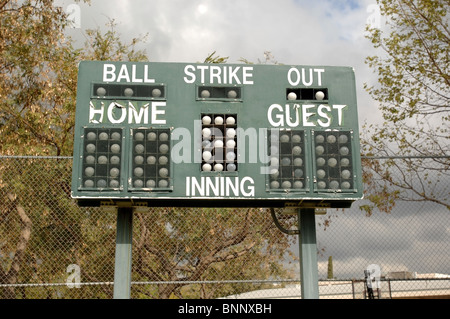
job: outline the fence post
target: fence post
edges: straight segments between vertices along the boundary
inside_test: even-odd
[[[133,212],[133,207],[118,207],[117,214],[117,224],[116,247],[115,263],[114,284],[114,299],[130,299],[131,295],[131,278],[132,256],[132,234]]]

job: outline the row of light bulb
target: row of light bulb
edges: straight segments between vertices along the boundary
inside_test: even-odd
[[[96,144],[92,143],[90,143],[86,145],[86,152],[89,153],[94,153],[97,151],[97,147]],[[110,152],[115,154],[119,154],[121,149],[121,148],[120,144],[116,143],[110,146]]]
[[[317,188],[320,189],[342,189],[347,190],[351,188],[351,184],[349,181],[345,181],[341,183],[337,180],[331,180],[329,183],[328,188],[326,181],[320,180],[317,183]]]
[[[231,89],[225,94],[227,94],[226,97],[230,99],[234,99],[238,98],[238,91],[234,90],[235,89]],[[200,97],[203,98],[208,99],[206,98],[211,98],[211,91],[207,89],[202,89],[200,93]]]
[[[291,92],[287,94],[287,99],[291,101],[297,100],[298,98],[297,94],[295,92]],[[315,94],[315,99],[318,100],[322,100],[326,97],[325,96],[324,92],[320,91],[317,91]]]
[[[228,125],[234,125],[236,124],[236,120],[235,117],[231,116],[228,116],[224,119],[225,116],[215,116],[213,121],[212,116],[206,115],[205,114],[202,118],[202,124],[205,125],[212,125],[210,124],[222,125],[225,123]]]
[[[155,187],[161,188],[165,188],[169,187],[169,181],[166,179],[160,179],[157,183],[157,180],[155,179],[148,179],[144,184],[144,180],[140,179],[135,179],[133,182],[133,186],[136,188],[145,188],[143,187],[150,188],[157,188]]]
[[[162,96],[162,92],[160,89],[156,88],[153,88],[151,92],[151,97],[157,98]],[[123,96],[128,97],[133,97],[134,93],[134,90],[131,88],[125,88],[123,91]],[[97,96],[102,97],[106,96],[107,92],[105,88],[103,87],[98,87],[96,91]]]
[[[213,135],[217,137],[217,135],[216,134],[218,129],[216,128],[203,128],[202,131],[202,137],[205,139],[210,139]],[[234,139],[236,135],[236,129],[232,128],[227,128],[226,131],[226,138],[230,139]],[[220,135],[222,135],[223,132],[221,131]]]
[[[102,178],[97,180],[97,185],[96,185],[94,180],[90,179],[85,180],[84,185],[84,187],[89,188],[95,188],[93,187],[102,188],[106,188],[108,187],[108,183],[106,179],[105,179]],[[120,187],[120,183],[119,180],[115,179],[110,179],[109,184],[109,188],[118,188]]]
[[[103,132],[97,133],[93,131],[91,131],[86,134],[86,139],[89,141],[93,141],[97,140],[104,141],[111,139],[112,140],[120,140],[121,136],[121,133],[117,132],[111,132],[111,134],[106,133],[108,132]]]

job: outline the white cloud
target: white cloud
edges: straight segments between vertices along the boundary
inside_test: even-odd
[[[82,44],[84,40],[83,29],[104,27],[109,19],[114,19],[117,24],[117,29],[125,41],[148,33],[148,42],[139,47],[146,50],[151,61],[156,62],[201,62],[211,53],[215,51],[219,56],[229,56],[229,63],[236,63],[242,58],[255,62],[262,60],[264,51],[270,51],[279,63],[297,65],[341,65],[354,67],[356,75],[360,123],[381,123],[381,117],[377,105],[363,88],[365,81],[372,85],[376,80],[368,66],[364,63],[365,57],[375,52],[368,40],[364,38],[364,29],[368,19],[372,13],[366,10],[376,2],[372,0],[355,1],[351,0],[340,2],[329,0],[314,1],[300,0],[281,0],[276,2],[267,0],[155,0],[151,1],[139,0],[128,1],[110,0],[96,0],[89,6],[81,4],[81,29],[71,30],[71,35],[79,38]],[[71,4],[72,0],[59,0],[63,7]]]
[[[345,17],[320,5],[321,0],[313,5],[286,0],[277,1],[231,0],[224,1],[216,0],[199,0],[195,1],[167,0],[146,1],[140,0],[126,1],[108,0],[96,0],[89,9],[83,10],[85,27],[94,22],[100,26],[107,16],[118,21],[120,30],[124,37],[134,37],[148,32],[150,40],[148,51],[153,61],[170,62],[190,62],[200,60],[213,50],[223,55],[230,56],[230,62],[235,62],[242,57],[255,61],[262,56],[264,51],[272,51],[278,60],[287,64],[347,64],[356,60],[347,60],[348,50],[356,55],[354,41],[361,37],[367,13],[361,9],[357,11],[347,10]]]

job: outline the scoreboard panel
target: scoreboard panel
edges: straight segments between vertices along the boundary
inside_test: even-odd
[[[72,182],[72,196],[82,206],[129,203],[133,205],[170,206],[282,207],[289,203],[311,207],[348,207],[363,196],[356,93],[354,70],[349,67],[227,64],[152,63],[82,61],[79,66]]]

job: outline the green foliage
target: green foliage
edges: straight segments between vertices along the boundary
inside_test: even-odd
[[[145,42],[148,34],[134,38],[127,44],[122,42],[120,35],[116,30],[117,24],[112,18],[107,25],[108,29],[104,34],[99,28],[86,30],[86,34],[88,38],[85,44],[85,47],[81,56],[81,60],[112,61],[135,61],[144,62],[149,60],[145,50],[138,50],[137,47],[141,42]]]
[[[186,288],[186,281],[232,280],[238,278],[242,280],[260,278],[284,278],[290,274],[280,262],[292,239],[280,233],[264,210],[255,208],[245,209],[203,208],[168,208],[154,211],[158,214],[141,213],[137,215],[136,235],[138,239],[133,252],[135,259],[133,273],[136,281],[168,281],[172,284],[159,285],[157,291],[141,291],[141,297],[154,298],[168,298],[173,295],[182,298],[213,298],[245,291],[255,287],[255,285],[229,284],[219,285],[194,285]]]
[[[216,52],[215,50],[214,52],[207,56],[203,62],[204,63],[214,63],[218,64],[223,63],[227,63],[229,57],[220,57],[219,55],[217,56],[213,56],[217,53]]]
[[[366,166],[365,182],[370,186],[369,198],[375,206],[389,212],[395,198],[430,201],[449,207],[448,196],[442,197],[438,194],[425,190],[425,184],[437,182],[428,179],[427,170],[438,170],[442,175],[449,176],[450,162],[450,140],[449,127],[450,97],[450,51],[450,35],[448,22],[449,2],[445,0],[434,1],[428,0],[408,1],[378,0],[381,12],[387,23],[379,29],[367,27],[368,38],[375,48],[379,50],[377,55],[367,57],[366,62],[378,76],[378,84],[373,86],[365,85],[366,89],[379,104],[385,122],[381,125],[364,125],[362,139],[363,155],[372,156],[416,156],[415,160],[377,161],[371,161],[370,166]],[[398,191],[387,191],[395,186]],[[370,205],[362,208],[370,211]],[[431,160],[424,157],[436,157]]]
[[[371,95],[380,102],[384,118],[388,121],[396,122],[410,118],[417,114],[428,115],[439,113],[447,113],[449,109],[449,99],[448,92],[450,84],[449,59],[449,51],[450,37],[448,25],[448,1],[443,0],[439,1],[422,0],[418,1],[400,1],[384,0],[379,2],[382,14],[386,16],[387,20],[386,30],[368,28],[370,39],[375,48],[384,50],[384,56],[369,56],[366,61],[378,74],[379,87],[366,87]]]
[[[145,40],[145,36],[132,39],[130,43],[124,43],[115,28],[116,24],[113,19],[109,22],[107,31],[103,33],[100,28],[86,31],[87,40],[84,48],[74,49],[72,40],[65,35],[65,30],[68,24],[67,16],[60,7],[55,6],[53,1],[21,1],[11,0],[2,2],[0,9],[0,89],[0,153],[7,155],[17,154],[24,155],[71,155],[73,148],[73,127],[74,129],[78,64],[79,60],[148,61],[145,50],[138,50],[137,46]]]
[[[275,58],[273,54],[269,51],[265,51],[263,55],[264,55],[264,59],[262,60],[258,58],[258,64],[267,64],[282,65],[282,63],[279,63]],[[245,58],[240,58],[239,61],[244,63],[247,64],[255,64],[249,60]]]

